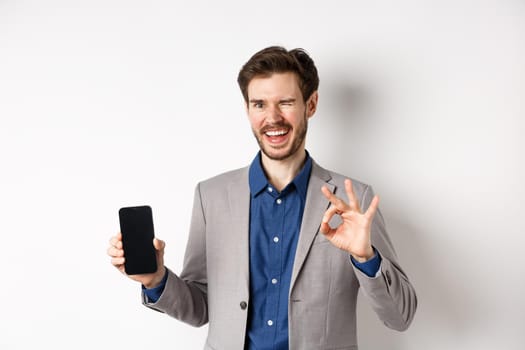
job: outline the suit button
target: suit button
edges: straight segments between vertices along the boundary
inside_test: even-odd
[[[386,271],[386,279],[389,286],[391,286],[392,282],[391,277],[389,271]]]
[[[247,308],[247,303],[245,301],[241,301],[240,304],[241,309],[244,310]]]

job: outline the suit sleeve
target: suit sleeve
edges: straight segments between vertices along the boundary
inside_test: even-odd
[[[354,266],[355,273],[365,296],[378,316],[386,326],[392,329],[400,331],[406,330],[412,321],[417,307],[417,297],[414,289],[408,278],[402,269],[398,262],[397,256],[386,230],[384,220],[378,209],[372,223],[371,233],[372,245],[376,248],[382,259],[380,270],[380,274],[373,278],[368,277]],[[372,188],[368,186],[365,190],[361,202],[361,208],[366,211],[374,195]]]
[[[153,309],[167,314],[190,325],[199,327],[208,323],[207,286],[206,249],[206,226],[204,212],[202,204],[200,185],[198,185],[195,192],[189,237],[185,253],[183,270],[179,277],[168,268],[168,276],[164,290],[158,300],[154,303],[149,303],[143,292],[142,298],[143,304]]]

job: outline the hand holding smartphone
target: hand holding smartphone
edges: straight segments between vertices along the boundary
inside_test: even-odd
[[[125,258],[124,266],[126,274],[131,275],[153,273],[157,271],[157,264],[156,251],[153,244],[154,234],[153,220],[151,207],[147,206],[137,206],[135,207],[124,207],[119,210],[120,227],[122,235],[122,241]]]

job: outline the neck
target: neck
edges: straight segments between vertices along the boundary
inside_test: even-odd
[[[303,167],[306,157],[306,153],[303,147],[293,155],[286,159],[282,160],[273,160],[269,158],[263,153],[261,153],[262,165],[270,184],[276,188],[280,192],[294,179]]]

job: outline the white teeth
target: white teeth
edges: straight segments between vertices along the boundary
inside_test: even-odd
[[[280,136],[285,134],[288,132],[285,130],[277,130],[273,131],[268,131],[267,130],[266,135],[273,137],[271,136]]]

